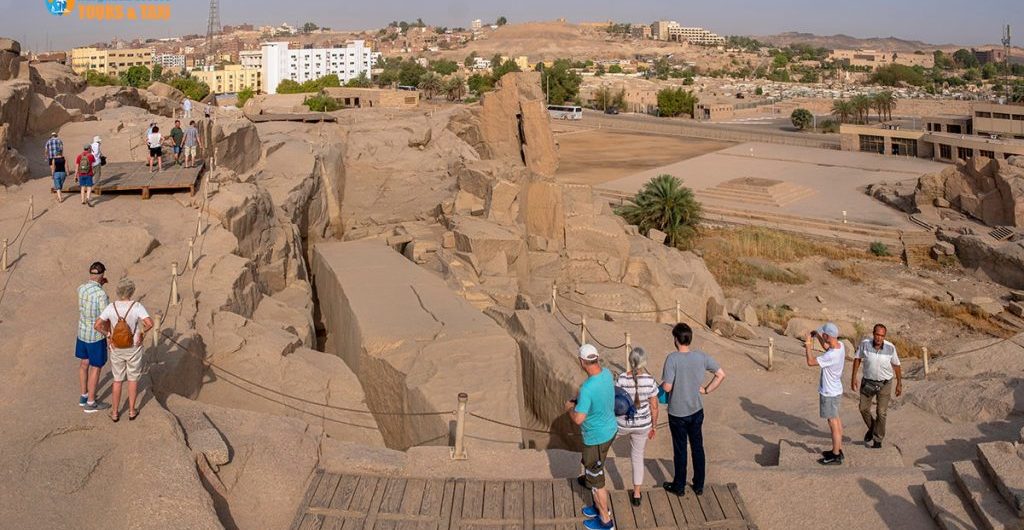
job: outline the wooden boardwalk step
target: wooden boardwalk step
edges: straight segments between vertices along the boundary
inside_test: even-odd
[[[583,526],[582,508],[593,502],[589,490],[578,485],[574,479],[542,480],[490,480],[439,478],[413,478],[347,474],[343,475],[318,471],[313,477],[292,525],[293,530],[359,529],[459,529],[574,530]],[[633,507],[626,490],[610,491],[612,509],[618,528],[639,530],[696,529],[756,529],[734,484],[707,486],[701,498],[690,494],[682,498],[671,495],[660,489],[646,490],[640,507]]]

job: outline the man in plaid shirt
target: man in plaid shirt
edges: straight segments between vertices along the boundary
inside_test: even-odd
[[[44,149],[48,165],[50,165],[53,159],[62,156],[63,152],[63,142],[58,137],[57,132],[52,132],[50,138],[46,141]]]
[[[100,371],[107,361],[107,338],[93,327],[103,309],[110,303],[102,285],[106,283],[104,263],[96,262],[89,267],[89,280],[78,287],[78,303],[80,315],[78,326],[75,354],[76,358],[80,359],[79,374],[81,393],[79,403],[85,413],[92,413],[106,407],[96,401],[95,397]]]

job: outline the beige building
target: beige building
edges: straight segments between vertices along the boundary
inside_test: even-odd
[[[410,108],[417,107],[419,103],[419,91],[375,88],[331,87],[322,90],[325,95],[336,100],[345,107],[354,108]]]
[[[195,71],[190,74],[198,80],[205,82],[210,88],[211,92],[215,94],[236,93],[247,88],[260,91],[262,79],[261,69],[244,68],[240,65],[226,65],[223,69],[204,71]]]
[[[90,48],[74,48],[71,52],[71,65],[74,72],[81,75],[90,70],[98,72],[105,75],[116,76],[134,66],[144,66],[150,69],[153,65],[153,50],[148,48],[128,49],[101,49],[88,47]]]
[[[829,53],[829,60],[834,61],[846,60],[852,66],[876,68],[893,64],[899,64],[907,66],[919,66],[931,69],[934,65],[934,54],[926,53],[900,52],[891,52],[871,50],[849,50],[837,49]]]
[[[652,38],[665,41],[688,42],[693,44],[706,45],[719,45],[725,43],[725,38],[703,28],[699,27],[684,27],[680,25],[675,21],[667,21],[661,20],[651,24],[651,30],[650,34]]]
[[[885,123],[878,125],[855,125],[843,124],[840,129],[842,150],[869,152],[887,155],[920,157],[945,162],[954,162],[981,156],[992,159],[1024,155],[1024,105],[1005,105],[990,103],[977,103],[972,106],[972,114],[967,116],[949,115],[930,116],[922,118],[923,128],[907,128],[904,123]]]

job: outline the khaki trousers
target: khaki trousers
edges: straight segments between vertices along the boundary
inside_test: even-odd
[[[866,425],[873,434],[873,441],[878,442],[882,442],[886,433],[886,425],[887,411],[891,400],[892,392],[892,378],[884,383],[880,391],[876,396],[870,397],[860,394],[859,397],[859,410]],[[872,402],[877,399],[876,415],[873,416],[871,410]],[[862,378],[861,386],[863,387],[864,381]]]

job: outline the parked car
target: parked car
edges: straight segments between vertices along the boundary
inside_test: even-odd
[[[615,115],[619,114],[619,109],[615,106],[610,106],[612,107],[607,107],[604,112],[606,114]]]

